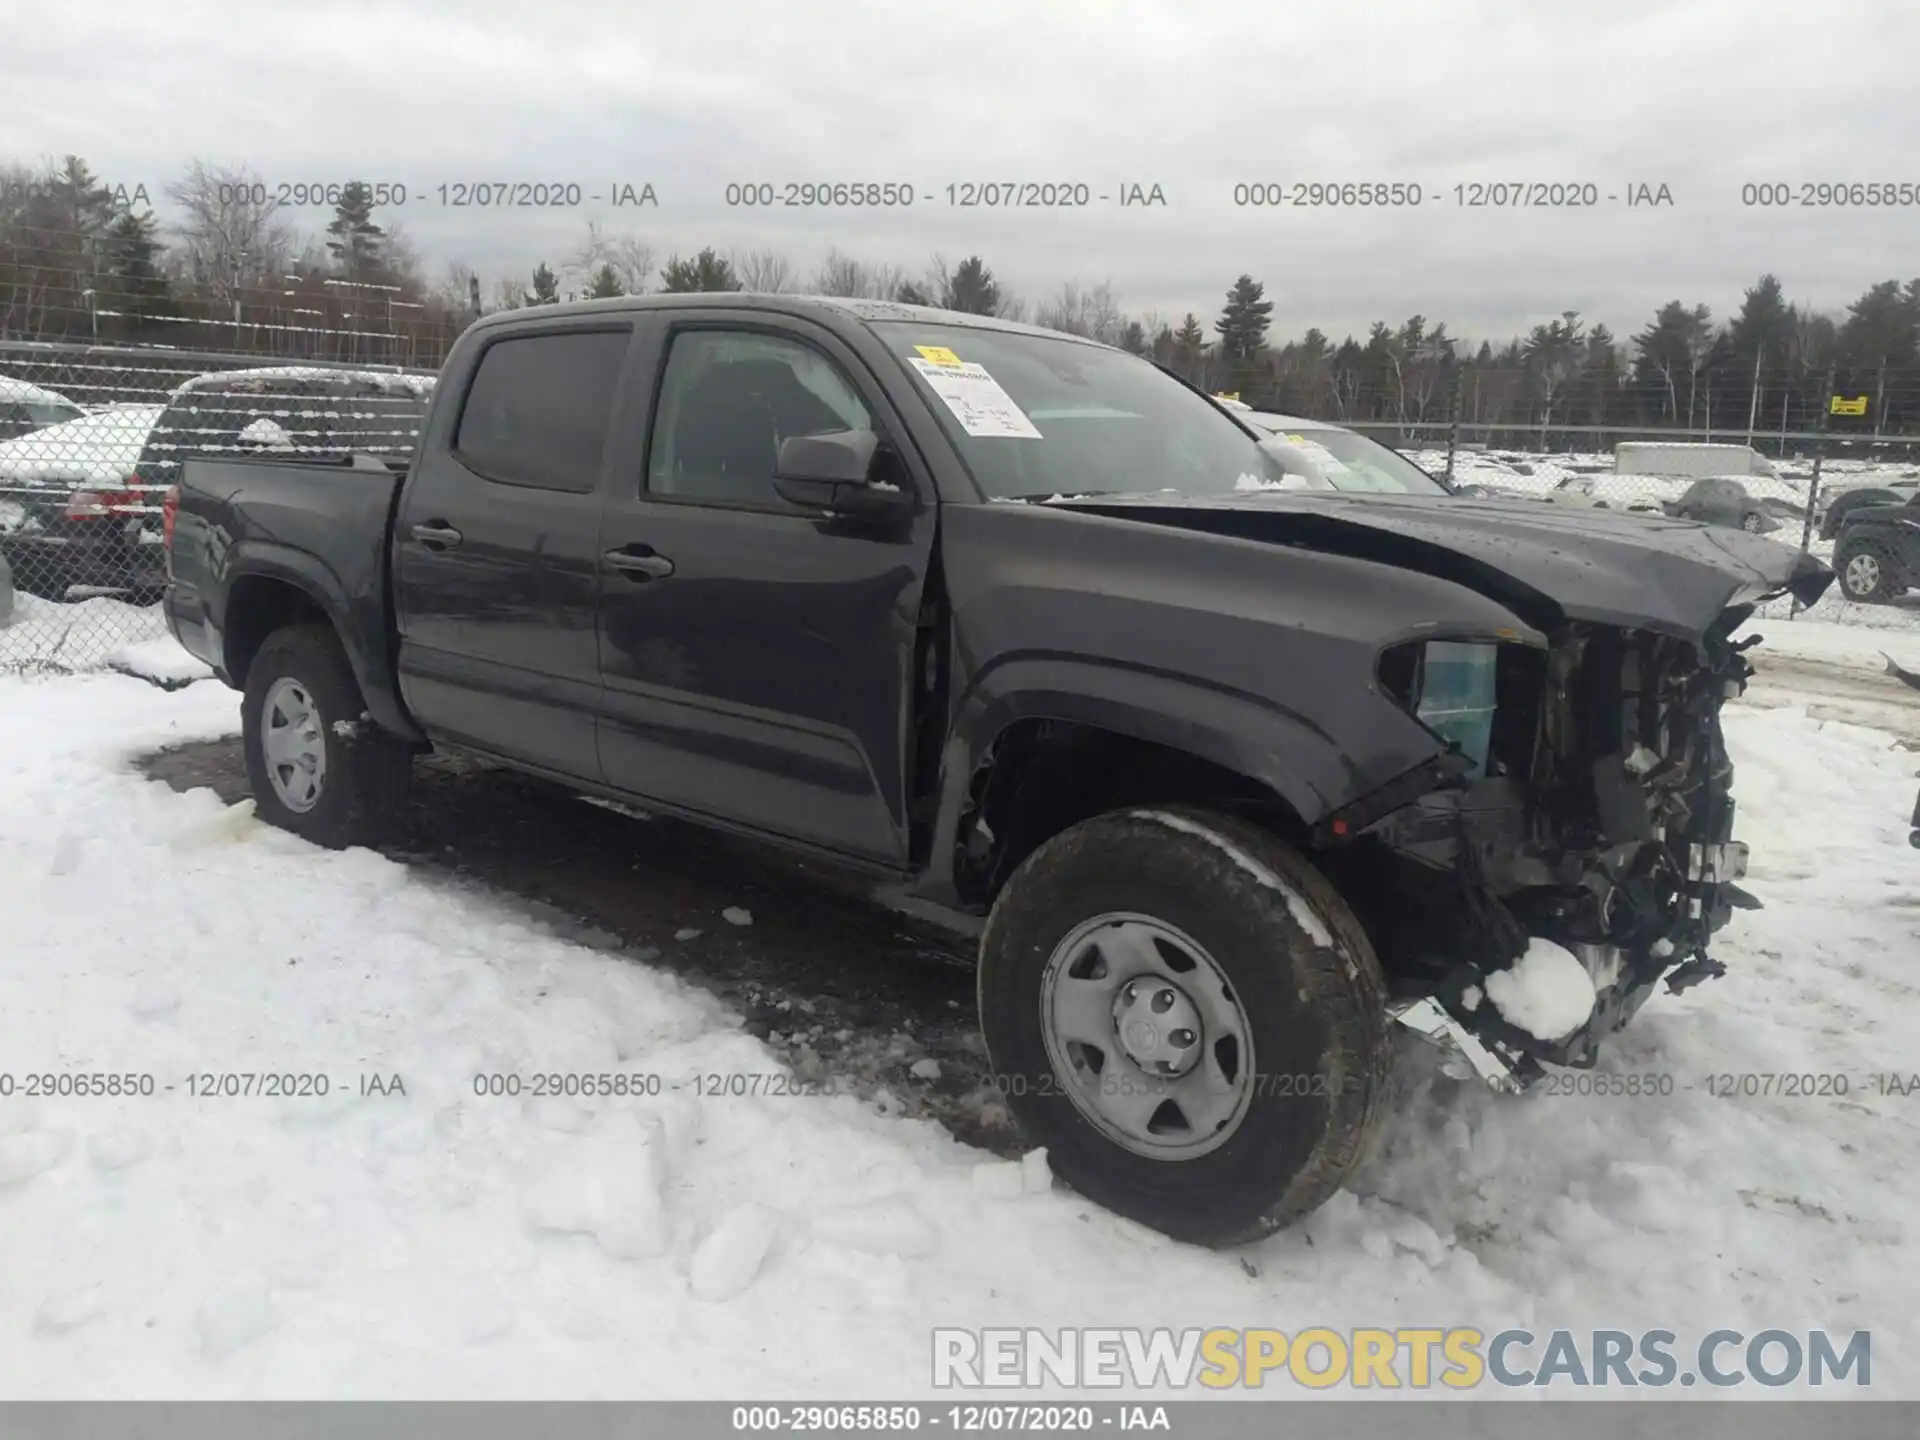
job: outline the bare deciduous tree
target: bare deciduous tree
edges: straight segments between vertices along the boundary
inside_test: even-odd
[[[194,159],[181,178],[166,185],[165,192],[183,214],[173,229],[174,241],[169,252],[175,271],[221,302],[230,303],[238,289],[282,273],[294,255],[297,243],[292,227],[279,217],[280,206],[268,187],[248,167],[212,165]]]
[[[745,290],[760,293],[780,293],[786,291],[792,282],[792,267],[787,257],[769,247],[752,251],[735,253],[732,260],[734,270]]]
[[[603,265],[611,267],[626,295],[647,293],[655,270],[655,249],[638,235],[608,235],[597,221],[589,221],[587,235],[578,247],[563,258],[561,274],[582,289],[590,285],[593,273]]]

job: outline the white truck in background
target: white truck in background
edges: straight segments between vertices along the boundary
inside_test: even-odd
[[[1694,479],[1751,476],[1779,478],[1770,461],[1748,445],[1657,442],[1621,442],[1615,447],[1615,475],[1631,475],[1690,480]]]

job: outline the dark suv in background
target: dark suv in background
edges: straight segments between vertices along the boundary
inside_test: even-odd
[[[186,456],[273,453],[322,457],[360,452],[401,456],[410,455],[433,384],[432,375],[287,366],[202,374],[179,386],[164,407],[131,405],[38,432],[12,444],[30,448],[12,481],[0,478],[17,513],[0,536],[0,554],[10,561],[17,589],[54,601],[107,592],[143,605],[156,602],[166,581],[161,501]]]
[[[1920,581],[1920,494],[1901,502],[1859,504],[1847,511],[1839,528],[1834,564],[1844,598],[1861,603],[1891,603]]]

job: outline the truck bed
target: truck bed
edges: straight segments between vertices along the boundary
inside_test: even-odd
[[[367,455],[337,459],[187,458],[181,471],[166,603],[168,618],[184,647],[225,675],[223,650],[236,630],[227,613],[246,589],[229,572],[229,558],[245,543],[249,572],[307,581],[308,592],[321,597],[357,664],[390,666],[391,644],[387,604],[391,516],[406,475],[405,467]]]

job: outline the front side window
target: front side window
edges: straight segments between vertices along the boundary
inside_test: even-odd
[[[648,456],[647,483],[649,493],[721,503],[785,507],[771,484],[780,443],[790,437],[874,429],[871,412],[842,370],[814,348],[784,337],[747,331],[691,330],[675,335],[668,357]]]
[[[464,463],[482,476],[500,483],[584,494],[596,488],[615,392],[628,345],[628,331],[557,332],[509,337],[492,343],[482,355],[462,409],[454,448]]]

